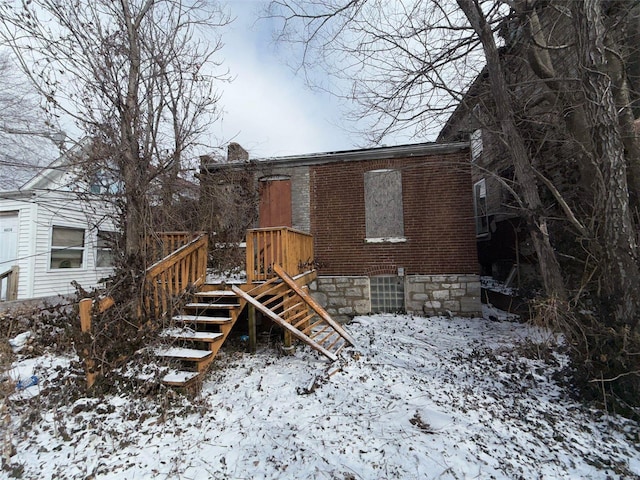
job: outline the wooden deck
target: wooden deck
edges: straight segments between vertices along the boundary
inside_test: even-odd
[[[164,326],[159,333],[165,345],[155,350],[157,356],[168,360],[171,370],[162,378],[165,384],[175,386],[188,386],[198,383],[247,306],[248,311],[250,338],[255,345],[255,324],[250,320],[255,319],[255,311],[259,311],[285,332],[285,339],[295,338],[311,346],[331,361],[335,361],[341,349],[355,342],[308,293],[307,285],[316,278],[313,253],[313,236],[287,227],[265,229],[254,229],[247,232],[246,264],[247,282],[241,285],[213,285],[205,283],[208,242],[206,234],[194,236],[181,232],[154,235],[154,246],[165,256],[148,269],[144,284],[145,297],[143,308],[148,318]],[[80,313],[83,331],[90,331],[92,304],[90,299],[81,300]],[[87,356],[85,360],[89,387],[96,377],[92,374],[94,361]],[[107,298],[92,309],[100,313],[113,305],[113,299]],[[179,305],[178,298],[190,297],[188,302]]]

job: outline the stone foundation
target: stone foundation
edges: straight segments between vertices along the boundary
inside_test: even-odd
[[[313,296],[327,311],[335,320],[343,322],[349,320],[356,315],[366,315],[371,311],[369,278],[365,276],[319,276],[315,281],[310,284],[310,290]]]
[[[478,275],[409,275],[404,278],[405,310],[410,313],[423,314],[428,316],[452,314],[466,316],[482,316],[480,279]],[[314,298],[338,321],[347,321],[355,315],[364,315],[370,313],[371,307],[369,278],[365,276],[320,276],[310,284],[310,290]]]
[[[407,311],[424,313],[426,315],[446,315],[450,313],[455,315],[470,316],[481,316],[482,309],[481,304],[481,292],[480,279],[478,275],[413,275],[407,277],[405,281],[405,305]]]

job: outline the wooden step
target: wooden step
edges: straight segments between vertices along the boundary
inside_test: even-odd
[[[161,336],[175,339],[211,343],[221,340],[223,336],[223,333],[205,332],[200,332],[182,328],[169,328],[160,333]]]
[[[196,323],[207,324],[220,325],[227,324],[232,322],[232,318],[228,317],[212,317],[200,315],[177,315],[172,318],[173,321],[183,323]]]
[[[212,351],[175,347],[170,347],[166,348],[157,348],[154,353],[158,356],[180,360],[193,361],[199,362],[205,360],[212,355]]]
[[[195,297],[206,297],[204,298],[213,297],[238,297],[232,290],[212,290],[210,291],[200,291],[195,293]]]
[[[198,378],[201,375],[197,372],[173,370],[164,375],[161,381],[165,384],[170,386],[183,387],[188,385]]]
[[[185,305],[185,308],[197,308],[220,309],[232,309],[240,307],[238,304],[231,304],[223,303],[225,304],[209,303],[189,303]]]
[[[239,304],[227,304],[205,303],[201,303],[190,303],[186,304],[184,308],[191,309],[231,309],[235,307],[239,307]]]

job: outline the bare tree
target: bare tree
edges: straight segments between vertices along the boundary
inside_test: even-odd
[[[58,148],[53,141],[57,140],[55,136],[58,132],[57,128],[46,121],[44,113],[40,108],[40,103],[37,94],[25,84],[25,79],[11,62],[8,53],[0,53],[0,109],[2,116],[0,123],[0,190],[15,190],[36,174],[42,166],[52,160],[58,152]]]
[[[591,320],[573,322],[586,355],[580,360],[599,376],[619,379],[636,392],[640,389],[638,369],[640,299],[637,242],[640,165],[638,139],[634,131],[634,111],[638,104],[638,37],[640,30],[640,8],[636,2],[588,0],[518,1],[500,2],[481,0],[386,2],[379,0],[273,0],[269,14],[282,20],[281,39],[299,44],[303,68],[311,82],[316,64],[350,83],[351,88],[337,93],[356,101],[360,117],[374,116],[373,141],[379,141],[390,132],[410,128],[418,139],[429,135],[431,125],[452,109],[486,64],[487,96],[478,100],[512,164],[524,217],[528,223],[547,297],[560,299],[560,315],[572,316],[567,301],[587,307],[582,311],[594,311],[595,327],[585,327]],[[576,282],[563,269],[558,253],[583,267],[583,273]],[[559,241],[568,231],[574,236],[566,242]]]
[[[216,81],[227,79],[215,57],[221,46],[219,29],[229,23],[229,18],[217,4],[203,0],[184,1],[174,0],[86,0],[74,2],[61,2],[53,0],[35,0],[31,2],[1,2],[2,37],[12,49],[37,90],[46,98],[51,116],[63,114],[74,119],[80,130],[94,141],[85,165],[87,175],[100,177],[121,193],[118,197],[119,221],[124,237],[123,267],[140,273],[146,263],[145,238],[153,231],[151,206],[163,200],[171,201],[177,175],[200,142],[206,127],[220,116]]]

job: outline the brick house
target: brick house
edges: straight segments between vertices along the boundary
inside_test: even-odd
[[[586,120],[579,118],[583,101],[575,30],[569,8],[552,2],[531,2],[524,13],[508,17],[497,30],[503,41],[500,53],[518,127],[531,153],[533,166],[558,188],[567,204],[577,211],[592,200],[592,179],[596,172],[584,167],[590,163],[578,160],[586,154],[580,142],[590,135]],[[474,81],[439,134],[437,142],[470,141],[471,147],[474,208],[479,259],[483,273],[502,280],[512,277],[521,278],[518,287],[537,282],[537,261],[522,207],[515,201],[513,193],[519,194],[512,161],[505,145],[501,127],[495,120],[495,106],[486,67]],[[622,49],[625,70],[624,81],[629,87],[629,102],[634,119],[640,115],[640,56]],[[637,20],[640,16],[640,3],[618,4],[619,9],[629,8],[626,15],[629,20],[618,24],[613,28],[631,45],[637,45],[640,34]],[[565,216],[559,208],[555,212],[548,207],[550,234],[556,243],[576,244],[574,235],[558,220]],[[556,205],[556,199],[541,182],[539,192],[547,206]],[[624,139],[632,138],[634,134],[623,122],[620,126]],[[529,29],[539,35],[535,40],[526,33]],[[581,275],[583,265],[575,265],[577,275]],[[550,82],[545,76],[554,71],[554,81]],[[578,248],[576,258],[582,255]]]
[[[332,316],[343,317],[372,312],[404,311],[431,314],[451,313],[475,316],[481,311],[479,273],[476,249],[468,143],[428,143],[252,160],[237,144],[230,144],[228,162],[217,162],[210,157],[202,157],[201,186],[215,196],[239,195],[239,190],[229,186],[243,176],[239,172],[250,172],[249,188],[258,193],[254,198],[255,220],[251,226],[260,228],[284,226],[312,234],[314,241],[314,262],[320,274],[310,287],[315,296]]]

